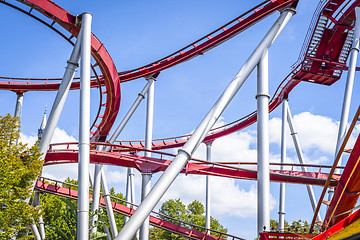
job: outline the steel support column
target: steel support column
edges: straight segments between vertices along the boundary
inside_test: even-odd
[[[337,155],[342,143],[343,138],[346,133],[346,129],[348,122],[349,113],[350,109],[352,93],[355,74],[357,61],[359,50],[360,24],[360,8],[356,6],[355,11],[356,17],[354,29],[354,33],[352,45],[349,56],[349,61],[348,65],[349,65],[346,84],[340,121],[337,139],[335,154],[335,159]],[[328,191],[328,199],[330,202],[334,193],[334,189],[332,186]],[[338,166],[341,166],[342,160],[341,156],[338,162]],[[340,169],[336,169],[334,173],[336,174],[340,174]]]
[[[133,174],[133,172],[131,173],[132,168],[128,167],[127,170],[127,176],[126,193],[126,202],[125,206],[129,208],[131,208],[132,205],[129,203],[133,203],[132,194],[132,189],[131,185],[132,181],[131,180],[131,174]],[[129,217],[127,216],[125,216],[125,224],[129,219]]]
[[[102,165],[100,164],[96,164],[95,167],[94,174],[93,193],[93,199],[91,207],[91,211],[94,212],[99,209],[100,193],[101,179],[101,175]],[[96,213],[91,219],[90,226],[91,228],[90,233],[94,233],[97,232],[97,227],[94,226],[96,221],[98,220],[98,216]]]
[[[89,180],[88,182],[89,172],[90,146],[90,131],[89,133],[90,125],[90,77],[91,55],[91,25],[92,15],[89,13],[82,13],[82,26],[80,31],[82,32],[81,39],[81,51],[80,84],[80,105],[79,128],[79,139],[78,184],[78,202],[77,225],[77,240],[85,240],[89,239]]]
[[[268,128],[269,120],[269,109],[268,104],[270,97],[268,93],[268,50],[265,49],[258,65],[257,72],[257,93],[256,97],[257,101],[257,166],[258,206],[258,233],[270,230],[270,186],[269,163],[269,126]]]
[[[264,51],[270,47],[272,43],[295,12],[294,9],[288,8],[282,12],[280,16],[263,39],[256,49],[251,55],[247,61],[234,78],[215,104],[208,113],[189,139],[182,148],[178,150],[178,154],[167,169],[162,175],[134,214],[126,224],[116,238],[118,240],[130,240],[140,226],[147,217],[166,191],[190,158],[199,145],[203,140],[211,128],[215,123],[247,78],[251,73],[258,63]]]
[[[20,118],[19,119],[20,121],[22,113],[23,99],[23,94],[21,91],[20,93],[16,93],[17,95],[17,99],[15,108],[14,117]]]
[[[147,105],[146,120],[145,143],[145,149],[147,150],[151,150],[152,148],[152,143],[153,121],[154,99],[154,81],[151,79],[147,80],[150,81],[150,86],[148,90],[147,97]],[[143,201],[151,189],[151,181],[152,173],[150,172],[143,172],[142,175],[142,186],[141,201]],[[149,238],[149,217],[147,216],[144,221],[140,228],[140,240],[148,240]],[[151,152],[147,151],[145,151],[145,157],[151,157]]]
[[[302,152],[302,151],[299,140],[298,139],[296,130],[293,121],[289,106],[288,105],[287,101],[283,101],[286,106],[287,110],[287,118],[290,130],[295,147],[297,153],[298,159],[301,164],[305,164],[304,158]],[[307,190],[312,207],[314,212],[316,211],[317,203],[313,190],[312,186],[310,185],[306,185]],[[301,168],[303,172],[308,172],[307,167],[301,166]],[[316,219],[321,222],[321,217],[319,212]]]
[[[211,203],[211,199],[210,201],[211,195],[210,185],[211,186],[210,180],[210,176],[208,175],[206,175],[206,204],[205,215],[206,219],[205,226],[208,230],[209,229],[211,228],[211,207],[210,209]],[[206,160],[210,162],[211,162],[211,152],[212,142],[207,142],[206,145]]]
[[[281,139],[281,162],[282,164],[286,162],[286,130],[287,114],[287,110],[286,105],[288,100],[284,98],[282,105],[282,118]],[[278,231],[280,232],[284,232],[285,228],[285,183],[280,183],[280,187],[279,206],[279,213],[278,211],[279,216],[279,220]],[[282,171],[284,170],[284,166],[282,165],[281,164],[280,169]]]

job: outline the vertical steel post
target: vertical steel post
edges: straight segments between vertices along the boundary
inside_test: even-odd
[[[42,240],[42,239],[39,232],[37,227],[35,223],[34,223],[30,225],[31,230],[33,234],[34,235],[36,240]]]
[[[89,239],[89,183],[88,178],[89,174],[90,144],[90,135],[89,131],[90,127],[90,77],[91,55],[91,25],[92,15],[89,13],[84,13],[82,14],[81,56],[80,79],[80,100],[79,133],[78,181],[78,202],[77,225],[77,240],[85,240]]]
[[[149,89],[152,84],[156,79],[152,77],[148,77],[150,78],[147,78],[147,83],[143,89],[138,95],[138,96],[129,110],[115,131],[109,140],[109,144],[113,144],[118,137],[129,120],[141,102],[145,97],[145,96]],[[132,183],[129,185],[133,187],[130,188],[132,196],[134,192],[133,180],[131,176],[129,177],[128,175],[128,183],[126,184]],[[94,188],[94,193],[100,193],[100,188],[96,189]],[[108,151],[110,150],[110,146],[104,147],[104,151]],[[112,220],[110,219],[114,219],[114,216],[108,215],[110,223]],[[129,168],[128,167],[128,172],[131,171],[133,176],[133,170]],[[127,222],[128,218],[129,217],[125,217],[125,223]],[[102,178],[106,179],[105,175],[103,175]],[[108,214],[113,214],[111,210]],[[133,204],[135,200],[133,198],[132,202]],[[118,231],[112,229],[113,233],[114,231]]]
[[[131,169],[129,166],[127,169],[127,176],[126,193],[126,202],[125,206],[130,208],[131,206],[130,201],[132,204],[131,193],[131,180],[130,173],[131,175],[130,171]],[[127,216],[125,216],[125,224],[128,221],[129,217]]]
[[[286,132],[287,112],[286,105],[287,99],[283,99],[282,108],[282,118],[281,139],[281,163],[285,163],[286,161]],[[284,232],[285,228],[285,183],[281,182],[280,185],[279,207],[279,213],[278,211],[279,216],[279,220],[278,231],[280,232]],[[285,166],[281,165],[280,170],[283,171]]]
[[[23,94],[24,93],[20,92],[15,94],[17,94],[17,99],[15,108],[14,117],[18,117],[20,121],[22,113],[23,99]]]
[[[296,130],[293,121],[289,106],[288,105],[287,101],[283,101],[286,106],[287,110],[287,118],[292,137],[295,147],[297,153],[298,159],[301,164],[305,164],[304,158],[302,152],[302,151],[299,140],[298,139]],[[316,211],[317,203],[313,190],[312,186],[310,185],[306,185],[307,190],[312,207],[314,212]],[[301,167],[302,171],[306,172],[308,171],[306,167],[302,166]],[[316,219],[321,222],[321,217],[319,212]]]
[[[212,228],[211,227],[211,210],[210,205],[211,207],[211,202],[210,198],[211,194],[210,186],[211,186],[210,180],[210,176],[208,175],[206,175],[206,208],[205,212],[206,222],[205,227],[208,229]],[[212,142],[207,142],[206,145],[206,160],[210,162],[211,162],[211,152]]]
[[[94,175],[93,194],[92,198],[93,198],[92,204],[91,207],[91,211],[94,212],[99,209],[100,193],[101,175],[102,165],[100,164],[96,164],[95,166]],[[91,229],[90,228],[90,233],[94,233],[97,232],[97,227],[94,226],[96,221],[98,220],[98,216],[96,213],[91,219],[90,225]]]
[[[258,198],[258,233],[270,230],[270,186],[269,163],[269,131],[268,127],[269,117],[269,109],[268,104],[270,96],[268,93],[268,50],[265,49],[258,65],[257,72],[257,93],[256,97],[257,101],[257,163],[258,167],[257,174]]]
[[[152,148],[152,143],[153,121],[154,99],[154,82],[151,78],[147,81],[151,81],[150,86],[148,90],[147,97],[147,104],[146,121],[145,144],[145,149],[147,150],[151,150]],[[149,170],[148,172],[142,172],[142,186],[141,201],[143,201],[151,189],[151,180],[152,174]],[[148,240],[149,238],[149,216],[147,216],[140,228],[140,240]],[[151,152],[147,151],[145,151],[145,157],[151,157]]]
[[[211,128],[215,123],[247,78],[251,73],[258,63],[264,51],[269,48],[276,37],[296,11],[291,8],[285,9],[247,61],[240,70],[208,113],[182,148],[178,150],[178,154],[167,169],[162,175],[134,214],[125,225],[115,240],[130,240],[142,223],[148,216],[152,210],[175,179],[181,170],[185,165]]]
[[[350,52],[349,65],[345,90],[343,102],[341,115],[338,133],[335,154],[335,159],[342,144],[342,140],[346,133],[346,127],[348,123],[349,112],[350,108],[352,93],[355,74],[356,68],[357,59],[359,51],[360,24],[360,8],[356,6],[355,11],[356,17],[354,29],[354,33],[352,45]],[[328,199],[330,202],[334,193],[334,189],[332,186],[328,191]],[[338,166],[341,166],[342,158],[341,156],[338,162]],[[340,174],[340,169],[336,169],[334,173],[336,174]]]

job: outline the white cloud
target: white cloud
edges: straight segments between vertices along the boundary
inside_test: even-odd
[[[252,217],[256,217],[257,207],[257,191],[253,184],[249,190],[240,187],[235,179],[219,177],[211,177],[211,204],[212,214],[217,215],[226,215],[235,216],[243,218]],[[169,199],[174,199],[181,198],[183,203],[187,204],[196,199],[204,203],[205,201],[205,176],[185,175],[179,175],[173,184],[165,194],[161,201],[161,203]],[[277,203],[271,195],[270,204],[272,210]]]

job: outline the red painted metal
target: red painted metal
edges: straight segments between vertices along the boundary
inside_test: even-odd
[[[344,219],[350,215],[350,210],[354,208],[359,198],[360,190],[360,137],[358,137],[348,160],[346,166],[338,183],[333,197],[331,201],[326,215],[324,220],[323,229],[330,227]]]
[[[98,125],[97,129],[94,133],[93,139],[100,138],[105,139],[109,132],[116,118],[120,105],[121,94],[120,93],[120,80],[115,66],[110,56],[105,47],[96,36],[92,33],[91,40],[92,55],[100,69],[102,73],[101,82],[105,84],[107,92],[106,106],[101,121]],[[69,32],[73,36],[77,36],[79,32],[79,28],[76,22],[76,17],[65,10],[53,2],[48,0],[29,0],[20,2],[39,12],[59,25]],[[1,84],[6,89],[18,92],[23,92],[31,90],[49,90],[55,87],[58,88],[59,83],[50,83],[48,81],[40,83],[20,82],[2,82]],[[72,86],[73,89],[80,87],[78,82]],[[93,80],[92,83],[93,87],[97,86],[97,80]],[[39,17],[33,17],[38,21]],[[49,25],[54,29],[53,25]],[[43,23],[46,21],[39,21]],[[18,10],[20,8],[14,8]],[[61,31],[55,31],[59,33]]]
[[[175,155],[156,151],[151,151],[153,156],[156,155],[158,156],[149,158],[137,155],[137,151],[141,151],[141,149],[132,148],[128,150],[131,154],[120,152],[114,152],[112,147],[111,152],[107,152],[92,150],[90,152],[90,162],[114,165],[118,166],[135,168],[141,172],[146,171],[150,171],[153,173],[161,171],[165,171],[170,164]],[[208,175],[233,178],[238,179],[257,180],[257,170],[255,169],[240,168],[219,163],[214,163],[196,159],[191,159],[191,162],[187,163],[181,173],[199,175]],[[323,186],[328,178],[328,174],[317,171],[315,172],[305,172],[290,170],[270,170],[270,180],[276,182],[285,182],[289,183],[313,185]],[[78,150],[74,149],[70,149],[69,144],[52,144],[45,158],[45,165],[65,163],[76,163],[78,159]],[[331,182],[331,186],[335,186],[337,183],[336,179],[340,178],[340,176],[335,175],[333,180]],[[95,146],[101,144],[92,145],[92,149],[95,149]],[[76,145],[76,143],[71,143],[71,145]],[[55,149],[61,147],[61,149]]]
[[[149,221],[151,225],[186,237],[192,239],[205,239],[209,240],[224,239],[235,239],[242,240],[244,239],[235,236],[211,230],[211,232],[207,229],[203,227],[187,223],[174,218],[168,217],[159,213],[152,211],[152,212],[149,218]],[[76,185],[72,185],[59,181],[55,181],[55,185],[47,183],[49,181],[54,181],[54,180],[44,178],[40,178],[41,181],[37,181],[35,185],[35,189],[39,191],[74,199],[77,199],[78,195],[78,191],[71,189],[77,187]],[[110,203],[114,211],[123,215],[130,216],[135,212],[136,205],[130,203],[134,208],[129,208],[123,205],[126,201],[112,197],[112,198],[122,202],[120,203],[115,201]],[[106,206],[103,197],[100,200],[100,204],[103,208]],[[220,233],[220,237],[214,236],[209,233],[213,232]],[[177,224],[164,220],[165,219],[171,220],[178,223]],[[198,231],[193,228],[202,229],[205,233]],[[69,188],[61,187],[65,185],[71,186]],[[89,195],[89,199],[93,196]]]
[[[324,232],[313,238],[312,240],[324,240],[338,232],[346,227],[350,225],[354,222],[360,218],[360,210],[357,211],[349,216],[348,216],[330,228]]]
[[[289,233],[268,232],[261,232],[263,233],[259,233],[259,240],[263,240],[280,239],[285,239],[300,240],[304,240],[309,239],[315,236],[314,234]]]

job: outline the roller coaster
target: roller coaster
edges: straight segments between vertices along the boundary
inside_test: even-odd
[[[314,208],[311,231],[316,223],[320,225],[321,231],[319,235],[311,234],[293,234],[282,231],[275,232],[268,229],[258,231],[260,239],[271,239],[289,237],[296,239],[327,239],[337,234],[343,238],[347,237],[346,230],[358,223],[359,211],[355,211],[360,191],[360,138],[351,149],[344,149],[359,118],[360,109],[356,114],[349,129],[341,134],[333,167],[308,164],[267,164],[273,169],[261,168],[260,164],[238,163],[213,162],[193,158],[192,154],[200,143],[211,144],[214,140],[239,131],[257,122],[261,125],[263,113],[257,110],[231,123],[218,127],[212,128],[224,109],[219,110],[216,104],[227,106],[222,97],[229,91],[236,88],[229,96],[229,102],[242,84],[239,79],[244,71],[252,71],[256,66],[260,68],[270,46],[291,16],[295,14],[297,5],[302,0],[266,0],[229,22],[196,41],[173,53],[149,64],[131,70],[119,72],[105,46],[94,33],[90,33],[91,45],[91,55],[95,63],[90,65],[93,73],[89,78],[89,87],[99,88],[100,100],[98,110],[90,129],[89,162],[98,165],[107,164],[137,170],[145,175],[164,171],[164,179],[173,174],[174,178],[180,173],[262,181],[261,179],[268,174],[268,180],[276,182],[320,186],[324,187],[320,198]],[[254,65],[250,70],[241,70],[209,113],[204,120],[192,134],[154,139],[148,138],[144,140],[117,140],[118,135],[146,93],[150,99],[151,85],[162,71],[201,55],[241,33],[276,12],[280,12],[280,16],[248,61]],[[344,71],[350,72],[358,70],[350,65],[354,50],[359,52],[359,29],[357,12],[360,0],[320,0],[312,19],[298,59],[291,67],[291,71],[279,85],[272,98],[265,92],[258,92],[257,99],[267,99],[267,114],[284,104],[294,88],[303,81],[330,86],[340,79]],[[33,185],[36,192],[43,192],[80,200],[80,196],[97,199],[99,205],[108,211],[110,222],[112,211],[131,217],[118,235],[116,227],[111,224],[112,239],[130,239],[144,221],[156,227],[172,232],[190,239],[241,239],[243,238],[219,232],[219,237],[213,235],[216,231],[176,220],[152,211],[156,197],[164,194],[157,185],[147,193],[139,207],[132,202],[111,198],[107,192],[105,177],[100,166],[95,174],[93,196],[89,196],[88,183],[79,183],[79,192],[62,186],[62,182],[42,177]],[[80,40],[85,34],[86,15],[73,15],[52,1],[46,0],[25,0],[16,2],[0,0],[0,3],[16,10],[34,19],[54,31],[77,49]],[[35,91],[63,91],[64,78],[0,77],[0,89],[14,91],[20,98],[24,92]],[[44,133],[48,137],[41,140],[40,145],[45,154],[45,165],[80,162],[81,150],[79,146],[86,143],[67,143],[49,144],[52,134],[47,124]],[[145,78],[148,82],[129,112],[111,138],[108,137],[118,115],[121,101],[121,83]],[[81,79],[72,76],[67,90],[81,90]],[[324,220],[320,222],[316,222],[320,207],[324,203],[329,205]],[[349,152],[350,156],[345,166],[338,166],[343,152]],[[45,239],[40,225],[37,233],[37,226],[31,226],[37,239]],[[323,201],[328,188],[334,189],[334,194],[329,202]],[[103,185],[103,196],[96,195],[96,186],[101,181]],[[162,150],[180,148],[177,155],[167,153]],[[167,183],[160,177],[158,185],[170,185],[173,180]],[[49,120],[55,113],[54,107],[60,103],[55,101]],[[76,67],[77,63],[70,58],[68,64]],[[83,189],[80,185],[87,187],[87,192],[79,193]],[[317,168],[312,172],[307,171],[306,167]],[[350,234],[359,235],[359,228]],[[77,239],[88,239],[81,235]],[[260,230],[265,225],[261,221]],[[86,47],[81,46],[81,52]]]

